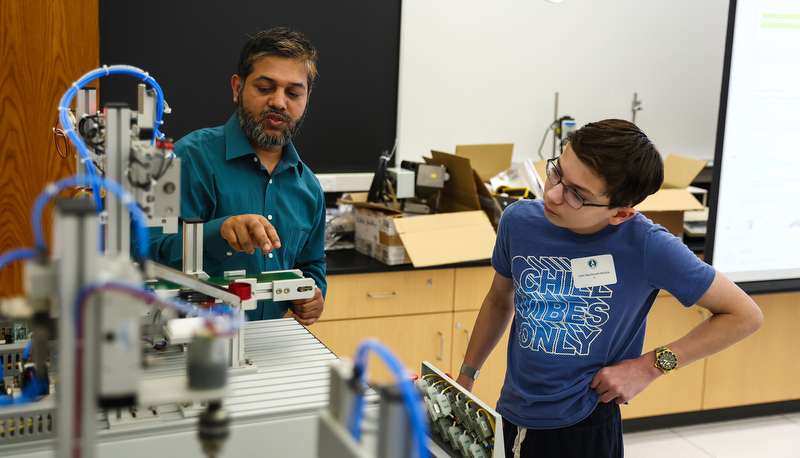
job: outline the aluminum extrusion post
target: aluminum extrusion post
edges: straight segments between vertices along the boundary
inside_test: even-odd
[[[127,174],[129,156],[131,148],[131,111],[127,104],[114,103],[106,105],[106,140],[105,153],[106,159],[105,176],[115,182],[121,184],[127,191],[131,189]],[[106,211],[108,216],[106,228],[106,241],[105,252],[109,255],[130,253],[130,213],[119,199],[106,199]]]
[[[183,219],[183,273],[206,280],[210,277],[203,271],[203,222],[201,218],[192,217]]]
[[[401,395],[400,389],[396,386],[386,386],[377,388],[381,396],[380,401],[378,444],[376,456],[383,458],[407,458],[414,456],[415,444],[407,408]]]
[[[95,88],[89,86],[80,90],[76,101],[76,118],[78,121],[77,131],[80,124],[80,120],[87,116],[95,116],[97,113],[97,97]],[[87,175],[87,164],[84,163],[80,154],[76,154],[76,173],[79,177]],[[85,189],[91,189],[92,186],[87,181],[79,185]],[[95,153],[94,148],[87,143],[87,147],[91,155]],[[93,167],[93,164],[88,164],[88,166]]]
[[[78,373],[76,354],[77,335],[75,302],[82,288],[96,279],[99,255],[97,240],[99,235],[98,220],[94,203],[88,199],[76,200],[61,200],[56,203],[57,213],[54,232],[56,261],[58,265],[59,318],[58,323],[58,361],[59,375],[56,389],[57,405],[56,423],[57,433],[57,457],[70,458],[76,449],[82,450],[81,458],[93,458],[95,453],[97,401],[94,395],[96,382],[94,364],[96,359],[90,354],[92,345],[84,345],[83,364],[82,372]],[[82,326],[84,333],[83,342],[91,342],[95,339],[96,317],[86,314]],[[76,423],[74,415],[77,408],[81,409],[82,414]],[[77,388],[81,394],[81,405],[77,403]],[[77,385],[78,378],[82,384]]]

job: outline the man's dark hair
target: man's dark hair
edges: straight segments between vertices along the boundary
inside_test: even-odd
[[[259,33],[248,41],[242,49],[237,69],[237,74],[243,83],[250,74],[251,74],[257,61],[261,58],[268,55],[275,55],[300,60],[305,65],[308,77],[308,90],[312,88],[314,80],[317,75],[316,61],[317,57],[317,51],[305,35],[298,31],[285,27],[276,27]]]
[[[621,119],[610,119],[587,124],[569,135],[568,142],[578,159],[598,173],[605,183],[607,195],[612,206],[635,206],[659,189],[664,179],[663,159],[653,143],[648,138],[635,124]]]

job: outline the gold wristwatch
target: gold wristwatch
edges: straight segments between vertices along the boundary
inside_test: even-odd
[[[665,375],[676,371],[678,366],[678,360],[676,355],[672,351],[662,345],[661,347],[655,349],[655,367],[661,370]]]

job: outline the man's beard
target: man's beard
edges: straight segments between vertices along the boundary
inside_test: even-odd
[[[269,109],[263,110],[257,117],[253,113],[246,110],[243,105],[241,95],[237,104],[237,111],[240,124],[243,131],[248,138],[253,141],[264,147],[283,147],[293,138],[303,121],[304,115],[295,123],[293,123],[293,118],[283,110]],[[282,134],[275,136],[264,131],[264,125],[269,114],[276,114],[285,118],[288,127],[284,130]]]

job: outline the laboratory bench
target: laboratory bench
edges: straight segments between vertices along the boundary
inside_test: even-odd
[[[469,263],[416,269],[410,264],[389,266],[352,250],[327,252],[328,289],[325,310],[320,320],[308,329],[339,356],[350,356],[363,338],[376,337],[395,351],[410,370],[418,372],[422,361],[427,360],[446,372],[457,375],[479,308],[495,274],[488,260]],[[725,350],[658,379],[621,410],[627,430],[644,429],[777,413],[800,411],[800,363],[793,349],[800,348],[800,335],[795,328],[800,319],[800,291],[752,295],[764,314],[764,324],[758,332]],[[698,307],[685,308],[670,294],[662,291],[653,305],[643,350],[648,351],[683,336],[707,317],[709,313]],[[474,394],[489,405],[495,405],[503,382],[507,333],[492,353],[475,385]],[[379,379],[388,375],[379,371],[373,375]]]

